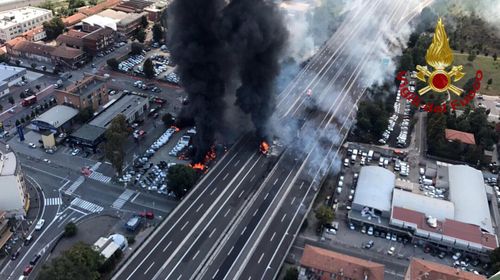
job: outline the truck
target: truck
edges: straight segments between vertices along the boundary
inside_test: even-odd
[[[141,217],[139,216],[134,216],[129,220],[128,221],[125,226],[127,230],[131,231],[135,231],[138,227],[139,226],[141,221]]]
[[[37,102],[37,97],[35,95],[31,95],[33,96],[30,96],[26,98],[25,98],[21,101],[21,105],[24,107],[30,106],[31,105]]]

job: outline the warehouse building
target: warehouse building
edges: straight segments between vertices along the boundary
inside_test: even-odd
[[[35,119],[31,121],[31,129],[38,131],[48,130],[54,133],[60,132],[65,130],[71,123],[70,121],[78,114],[78,110],[68,106],[62,105],[56,105]]]
[[[125,94],[118,99],[107,107],[97,115],[94,119],[89,122],[90,125],[107,129],[115,117],[120,114],[124,115],[127,122],[132,123],[140,118],[147,110],[149,106],[148,98],[139,95],[133,94]]]

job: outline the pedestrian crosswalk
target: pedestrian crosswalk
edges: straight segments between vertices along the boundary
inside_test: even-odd
[[[45,198],[45,206],[60,205],[62,204],[62,199],[59,197],[55,197],[57,198]]]
[[[89,211],[93,213],[100,212],[104,209],[103,207],[85,200],[79,198],[75,198],[70,203],[72,207],[76,207]]]
[[[76,180],[75,180],[71,186],[69,188],[65,190],[65,193],[69,195],[73,194],[76,190],[84,181],[85,180],[83,176],[81,176]]]
[[[97,162],[90,168],[94,171],[96,171],[99,167],[101,164],[101,162]]]
[[[104,183],[109,183],[111,181],[111,177],[105,175],[99,172],[95,171],[94,171],[87,177],[98,181],[100,181]]]
[[[131,196],[135,194],[135,191],[127,189],[114,201],[114,202],[112,205],[113,208],[117,209],[121,209],[125,203],[129,200]]]

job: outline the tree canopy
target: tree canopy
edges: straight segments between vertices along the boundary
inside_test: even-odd
[[[143,71],[146,77],[146,78],[150,79],[154,77],[155,71],[154,73],[154,68],[152,60],[149,58],[147,58],[144,63],[143,66]]]
[[[136,55],[141,54],[141,53],[143,49],[143,45],[139,43],[135,42],[134,41],[131,45],[131,49],[130,54],[132,55]]]
[[[330,224],[334,219],[334,213],[332,208],[324,205],[321,205],[315,212],[315,216],[321,224]]]
[[[46,30],[47,39],[50,40],[54,39],[58,36],[64,32],[65,26],[61,18],[59,17],[55,17],[48,21],[44,22],[43,25],[45,32]]]
[[[56,258],[49,264],[42,267],[37,279],[42,280],[95,280],[100,279],[100,274],[98,271],[102,264],[104,259],[99,253],[93,250],[90,246],[83,243],[78,243],[69,250],[64,252],[60,257]]]
[[[111,58],[107,60],[107,64],[111,69],[116,70],[118,69],[119,65],[119,63],[116,58]]]
[[[197,172],[189,166],[177,164],[169,168],[167,176],[168,184],[172,189],[178,198],[180,198],[186,194],[195,184],[197,180],[198,176]]]
[[[117,173],[121,175],[124,161],[124,149],[123,144],[128,134],[128,126],[125,118],[123,114],[118,114],[112,121],[110,125],[105,134],[106,139],[105,148],[105,155],[107,159],[111,162]]]
[[[153,39],[153,41],[158,42],[163,40],[163,28],[159,23],[155,23],[152,29]]]
[[[146,38],[146,34],[145,30],[141,28],[141,29],[138,30],[136,34],[136,38],[140,43],[144,43],[144,42]]]
[[[283,279],[286,280],[297,280],[299,275],[299,273],[296,267],[291,267],[289,268],[288,268],[285,275]]]
[[[162,120],[164,124],[166,127],[170,127],[170,126],[174,125],[175,119],[174,121],[174,117],[169,113],[167,113],[162,116]]]

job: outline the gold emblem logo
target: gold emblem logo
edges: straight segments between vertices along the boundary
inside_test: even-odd
[[[434,68],[432,72],[425,66],[417,65],[418,74],[415,76],[420,80],[427,83],[428,85],[417,92],[422,95],[431,90],[440,93],[448,90],[460,96],[463,91],[464,90],[452,84],[451,79],[455,82],[461,79],[466,74],[462,72],[463,66],[461,65],[452,67],[450,71],[445,70],[453,63],[453,54],[448,41],[444,26],[441,19],[439,19],[435,29],[435,31],[432,42],[426,53],[426,63]]]

